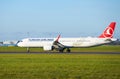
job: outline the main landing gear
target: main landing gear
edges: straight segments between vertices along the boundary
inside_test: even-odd
[[[68,47],[66,50],[67,53],[70,53],[71,51]],[[65,52],[64,51],[64,49],[58,51],[61,53]]]
[[[71,51],[68,47],[66,51],[66,52],[70,53]]]

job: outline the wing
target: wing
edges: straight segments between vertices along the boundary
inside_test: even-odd
[[[52,46],[53,50],[54,50],[54,49],[59,51],[62,52],[63,52],[63,51],[66,47],[62,44],[59,42],[60,34],[55,41],[54,41]]]

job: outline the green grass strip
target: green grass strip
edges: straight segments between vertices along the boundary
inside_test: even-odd
[[[112,55],[105,54],[101,55],[95,54],[0,54],[0,79],[119,79],[120,77],[120,57],[119,53],[117,56],[116,54]]]

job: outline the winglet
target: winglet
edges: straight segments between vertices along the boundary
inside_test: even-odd
[[[58,43],[58,41],[60,37],[60,36],[59,34],[56,40]]]
[[[99,37],[100,38],[112,38],[113,36],[116,23],[117,22],[111,22],[110,24]]]

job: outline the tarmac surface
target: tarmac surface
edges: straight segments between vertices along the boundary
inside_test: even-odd
[[[120,52],[69,52],[71,53],[63,52],[0,52],[0,54],[120,54]]]

